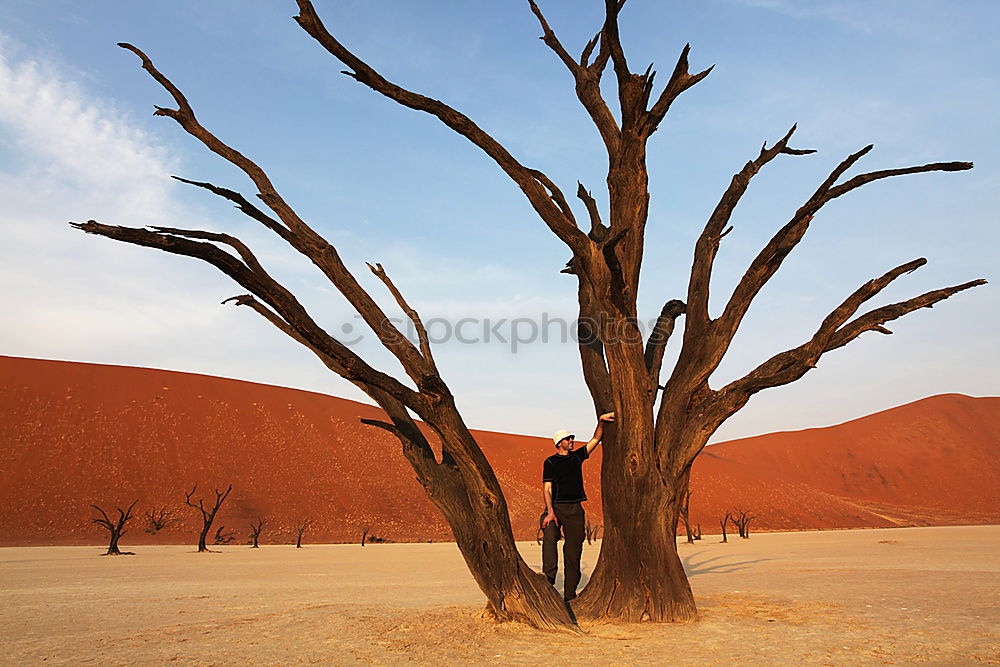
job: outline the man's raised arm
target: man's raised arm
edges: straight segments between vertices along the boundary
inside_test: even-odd
[[[600,443],[603,437],[604,424],[608,422],[614,422],[615,418],[615,414],[612,412],[601,415],[593,436],[591,440],[587,442],[586,449],[588,456]]]

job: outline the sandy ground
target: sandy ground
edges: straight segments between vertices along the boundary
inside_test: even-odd
[[[220,547],[220,553],[197,554],[188,546],[147,546],[128,557],[101,557],[96,547],[0,548],[0,663],[8,665],[459,664],[646,664],[650,665],[777,664],[1000,664],[1000,526],[978,526],[765,534],[721,544],[717,535],[680,548],[701,610],[698,622],[660,625],[588,625],[583,636],[543,633],[512,624],[496,625],[479,616],[484,601],[453,544],[313,545],[297,550],[289,546]],[[530,565],[539,568],[540,547],[524,542],[521,549]],[[596,546],[585,547],[584,566],[589,573],[598,553]]]

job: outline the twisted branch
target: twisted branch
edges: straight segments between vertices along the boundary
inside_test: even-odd
[[[445,103],[410,91],[391,82],[345,47],[328,31],[309,0],[297,0],[300,13],[294,18],[302,28],[332,55],[349,68],[343,73],[403,106],[435,116],[444,124],[477,146],[496,162],[505,173],[517,184],[546,225],[575,252],[583,252],[587,246],[587,238],[555,202],[532,170],[527,168],[511,155],[509,151],[468,117]]]
[[[395,356],[412,380],[419,385],[423,377],[432,371],[417,350],[393,324],[371,296],[367,294],[344,264],[335,248],[301,219],[279,194],[264,171],[256,163],[223,142],[199,123],[189,103],[177,86],[158,70],[147,55],[131,44],[119,42],[119,46],[136,54],[141,60],[143,69],[171,94],[177,104],[177,110],[158,107],[155,115],[171,117],[187,132],[203,143],[207,148],[243,171],[253,182],[258,190],[258,196],[284,224],[284,229],[254,207],[243,209],[243,196],[206,183],[179,179],[234,201],[249,215],[277,233],[293,247],[312,261],[351,304],[379,339],[383,346]]]

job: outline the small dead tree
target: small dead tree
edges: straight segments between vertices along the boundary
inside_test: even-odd
[[[361,540],[361,546],[363,547],[367,541],[369,530],[370,532],[370,527],[366,527],[363,532],[363,534]]]
[[[167,526],[175,523],[176,519],[171,510],[164,506],[157,506],[144,513],[144,515],[148,521],[148,525],[145,532],[151,534],[155,534]]]
[[[210,510],[205,508],[204,499],[199,499],[197,503],[192,502],[192,497],[196,491],[197,483],[191,491],[185,494],[185,504],[196,509],[200,512],[203,523],[199,536],[198,549],[199,553],[209,551],[206,543],[209,532],[216,515],[220,507],[232,490],[232,484],[229,485],[224,493],[215,488],[216,499]],[[215,540],[215,544],[224,544],[229,542],[219,540],[226,536],[222,533],[223,525],[216,531]],[[232,537],[228,540],[231,541]]]
[[[694,540],[701,540],[702,538],[700,526],[700,524],[697,524],[693,537],[694,537]]]
[[[101,517],[92,519],[93,523],[100,525],[108,530],[110,534],[110,540],[108,549],[105,555],[134,555],[134,552],[123,552],[119,550],[118,543],[119,539],[125,532],[125,525],[132,517],[132,511],[138,500],[135,500],[124,512],[120,507],[114,506],[118,513],[118,518],[113,521],[103,509],[96,505],[90,505],[100,513]]]
[[[296,548],[302,548],[302,538],[305,531],[310,527],[311,523],[310,519],[304,519],[296,525],[297,537],[296,544]]]
[[[250,525],[249,541],[252,548],[259,548],[259,540],[265,521],[266,520],[262,517],[258,519],[256,524],[251,521]]]
[[[720,521],[722,532],[722,542],[727,543],[728,541],[726,528],[729,522],[734,522],[731,512],[727,511],[723,518]]]
[[[689,514],[690,498],[692,493],[689,489],[682,495],[682,501],[679,508],[680,515],[683,521],[688,543],[693,543],[695,539],[694,535],[692,531],[689,519]]]
[[[744,539],[749,539],[749,525],[754,516],[748,511],[741,508],[736,508],[734,512],[731,514],[730,519],[735,526],[737,527],[740,537]]]
[[[585,526],[585,536],[588,545],[599,539],[602,530],[602,526],[593,524],[587,519]]]
[[[223,545],[232,543],[237,535],[235,530],[226,531],[224,525],[220,525],[216,530],[213,540],[214,545]]]

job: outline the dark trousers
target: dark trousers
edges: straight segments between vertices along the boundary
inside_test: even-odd
[[[557,544],[561,529],[564,539],[563,554],[565,582],[564,597],[567,601],[574,599],[581,576],[580,568],[585,530],[585,513],[581,503],[554,503],[552,508],[560,526],[552,522],[543,529],[542,558],[543,571],[550,582],[554,582],[558,569]]]

